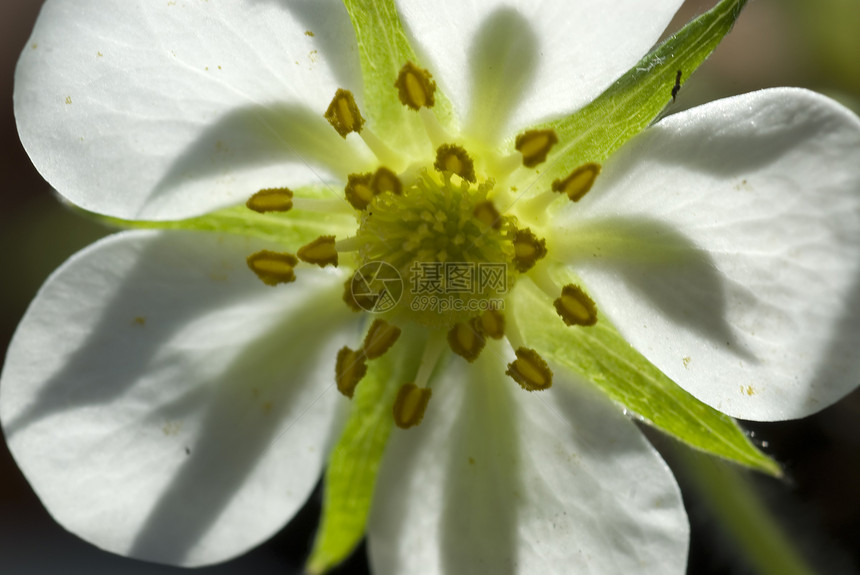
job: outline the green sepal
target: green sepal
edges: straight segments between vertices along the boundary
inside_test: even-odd
[[[547,360],[598,386],[612,399],[636,414],[648,423],[695,448],[775,476],[782,475],[779,466],[754,446],[734,419],[713,409],[686,392],[633,348],[604,316],[591,327],[566,326],[555,312],[549,297],[529,282],[523,282],[517,285],[514,311],[524,344],[537,350]],[[571,277],[571,283],[580,283]]]
[[[671,101],[680,70],[679,88],[683,85],[694,71],[699,67],[731,29],[747,0],[723,0],[712,9],[688,24],[641,60],[594,101],[567,117],[544,124],[536,128],[554,130],[559,140],[539,178],[543,190],[552,180],[565,178],[576,168],[590,162],[601,163],[623,144],[651,124]]]
[[[417,113],[405,107],[398,98],[398,92],[394,85],[399,72],[406,62],[410,61],[417,65],[422,65],[409,41],[393,0],[344,0],[344,4],[349,15],[355,32],[364,86],[364,101],[361,106],[362,112],[372,119],[371,127],[382,138],[394,144],[393,148],[400,146],[418,146],[426,140],[425,130]],[[437,86],[433,111],[442,126],[450,126],[453,117],[450,103]]]
[[[281,213],[259,214],[242,205],[227,207],[203,215],[185,219],[160,221],[150,220],[128,220],[97,214],[72,205],[71,208],[89,218],[115,228],[130,229],[192,230],[222,233],[260,239],[289,250],[295,250],[300,246],[308,243],[322,235],[334,235],[338,237],[345,237],[354,233],[356,226],[355,217],[350,215],[297,210]],[[296,192],[296,196],[307,198],[325,198],[331,195],[330,191],[313,188],[302,188]]]
[[[416,335],[404,332],[391,351],[379,358],[368,362],[368,371],[356,388],[344,429],[330,456],[324,480],[324,493],[321,523],[306,568],[308,573],[324,573],[347,558],[363,538],[374,493],[376,479],[388,440],[394,426],[392,409],[400,386],[414,376],[422,348]]]

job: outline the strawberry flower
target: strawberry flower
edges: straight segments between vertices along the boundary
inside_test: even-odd
[[[64,527],[105,550],[152,561],[192,567],[227,560],[262,542],[293,516],[326,469],[325,507],[309,570],[322,573],[343,559],[366,533],[375,573],[521,572],[683,572],[689,531],[680,495],[668,468],[620,407],[695,447],[776,474],[776,465],[752,447],[729,416],[765,420],[801,417],[831,404],[855,387],[859,326],[847,319],[860,275],[860,121],[836,103],[805,90],[774,89],[720,101],[651,123],[732,25],[744,2],[725,0],[640,61],[681,2],[552,2],[514,8],[497,2],[263,2],[48,2],[18,65],[14,106],[22,141],[38,169],[68,202],[125,229],[72,257],[46,282],[20,324],[1,375],[0,416],[11,451],[50,512]]]

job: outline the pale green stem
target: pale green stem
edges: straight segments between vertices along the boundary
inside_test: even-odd
[[[813,571],[786,537],[777,523],[760,500],[740,468],[686,448],[675,451],[681,456],[679,460],[710,509],[746,556],[757,572],[763,575],[815,575]]]

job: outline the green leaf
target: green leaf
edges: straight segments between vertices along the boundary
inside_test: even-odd
[[[312,211],[294,210],[284,213],[260,214],[240,205],[221,209],[201,216],[180,220],[158,221],[136,220],[126,220],[105,216],[87,211],[75,206],[72,208],[88,217],[114,227],[125,229],[146,229],[191,230],[223,233],[261,239],[293,251],[322,235],[334,235],[340,238],[353,234],[356,228],[355,217],[350,215]],[[320,199],[330,196],[330,191],[323,189],[303,188],[295,192],[297,197]]]
[[[643,418],[650,424],[698,449],[775,476],[781,475],[779,466],[751,444],[748,438],[733,419],[704,404],[682,389],[634,349],[604,317],[595,326],[585,327],[567,327],[556,314],[548,297],[528,281],[517,285],[515,317],[525,344],[539,351],[544,358],[596,384],[611,398]]]
[[[540,126],[554,130],[560,141],[554,149],[549,163],[539,177],[542,187],[548,187],[548,181],[567,177],[575,168],[589,162],[600,163],[629,139],[651,124],[663,109],[671,102],[678,71],[681,71],[680,86],[684,84],[690,76],[717,46],[730,30],[747,0],[723,0],[711,10],[691,22],[645,57],[593,102],[569,116]]]
[[[343,0],[355,31],[364,85],[364,102],[361,110],[373,120],[373,129],[384,139],[395,139],[395,145],[410,145],[415,142],[402,139],[410,134],[419,143],[426,140],[424,128],[416,112],[405,107],[399,100],[397,90],[394,85],[400,70],[408,60],[420,66],[421,62],[410,44],[393,0]],[[435,105],[433,110],[441,124],[450,125],[452,115],[449,101],[437,87]]]
[[[321,523],[307,567],[308,573],[323,573],[343,561],[354,549],[364,535],[368,515],[372,501],[376,478],[393,424],[392,407],[401,384],[414,374],[422,347],[414,344],[414,336],[404,333],[391,351],[378,359],[368,362],[368,372],[357,386],[345,428],[330,457],[325,477],[325,488]]]

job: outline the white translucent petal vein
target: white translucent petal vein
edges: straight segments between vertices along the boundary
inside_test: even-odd
[[[222,561],[257,545],[284,525],[302,504],[319,478],[332,433],[331,426],[338,395],[332,388],[333,358],[347,331],[354,338],[351,315],[344,307],[327,305],[343,289],[340,274],[302,269],[301,281],[276,289],[263,285],[245,266],[244,257],[260,246],[231,236],[185,232],[128,232],[105,239],[73,257],[48,280],[26,314],[12,342],[0,385],[0,414],[10,451],[51,514],[67,529],[106,550],[152,561],[191,566]]]
[[[856,387],[860,361],[856,352],[860,334],[860,119],[824,96],[797,89],[773,89],[715,102],[665,119],[635,139],[608,163],[590,195],[560,215],[557,241],[603,311],[635,347],[676,382],[703,401],[732,416],[757,420],[777,420],[801,417],[828,406]]]
[[[337,0],[297,3],[239,0],[228,2],[167,1],[47,0],[17,66],[15,82],[15,113],[22,142],[40,173],[69,200],[89,210],[126,219],[174,219],[196,215],[242,201],[261,188],[318,184],[362,167],[366,158],[331,130],[322,116],[338,85],[361,91],[352,30],[343,6]]]
[[[569,113],[591,101],[639,60],[655,43],[681,4],[682,0],[655,0],[645,3],[638,0],[617,0],[610,2],[599,0],[551,0],[514,4],[492,0],[443,0],[432,2],[421,0],[398,0],[406,29],[410,32],[417,50],[425,57],[445,92],[451,99],[460,118],[482,135],[493,134],[499,128],[485,125],[490,121],[503,125],[510,117],[512,129],[517,130],[543,119]]]
[[[434,385],[430,407],[421,426],[393,436],[380,473],[368,531],[370,560],[376,574],[385,575],[493,573],[507,575],[532,573],[563,574],[683,573],[686,565],[688,526],[679,491],[670,470],[629,419],[595,389],[572,380],[557,366],[555,387],[547,392],[526,393],[502,373],[512,351],[492,341],[475,366],[453,361]]]

